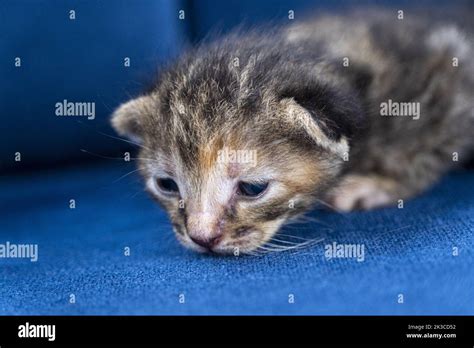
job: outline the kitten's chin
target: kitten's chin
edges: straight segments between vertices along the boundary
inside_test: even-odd
[[[224,245],[217,245],[211,249],[205,248],[195,244],[190,240],[176,233],[176,237],[181,245],[188,249],[201,254],[206,254],[224,256],[234,256],[253,255],[256,250],[261,246],[265,245],[265,242],[256,242],[252,241],[235,243],[236,244],[228,243]]]
[[[251,255],[258,249],[260,245],[256,245],[255,243],[249,242],[247,243],[236,243],[235,245],[229,244],[231,245],[217,246],[213,248],[212,253],[214,253],[220,255],[238,256],[245,255]]]

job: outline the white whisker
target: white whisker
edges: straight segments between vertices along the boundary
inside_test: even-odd
[[[115,183],[128,176],[140,170],[139,168],[134,170],[133,170],[121,176],[117,179],[112,182],[113,183]]]
[[[347,215],[342,211],[337,208],[329,203],[320,199],[316,199],[317,201],[318,202],[326,207],[339,214],[345,217],[347,217]]]
[[[141,148],[146,149],[150,151],[154,151],[153,150],[143,145],[133,141],[119,137],[110,135],[88,126],[88,127],[92,128],[93,131],[99,134],[113,139],[122,141],[136,146]],[[82,125],[87,125],[81,121],[78,120],[76,121]]]

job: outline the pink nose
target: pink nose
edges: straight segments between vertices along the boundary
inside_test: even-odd
[[[211,249],[218,244],[221,238],[219,237],[221,236],[217,236],[215,237],[203,239],[205,238],[191,237],[189,238],[195,243],[207,249]]]

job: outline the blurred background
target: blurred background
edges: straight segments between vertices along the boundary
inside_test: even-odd
[[[124,150],[124,144],[100,133],[114,134],[109,125],[110,114],[118,105],[149,87],[159,73],[160,67],[176,57],[179,53],[211,32],[224,32],[241,23],[252,24],[269,21],[276,22],[288,21],[288,11],[294,11],[295,20],[320,11],[338,11],[356,6],[372,5],[405,6],[445,6],[449,2],[385,0],[381,1],[315,0],[227,0],[122,0],[110,1],[88,0],[1,0],[0,5],[0,87],[1,129],[0,166],[1,173],[29,170],[104,159],[87,152],[113,156]],[[59,117],[55,115],[55,103],[65,101],[95,103],[95,118],[91,121],[84,117]]]

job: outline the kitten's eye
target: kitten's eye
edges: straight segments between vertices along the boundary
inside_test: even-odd
[[[239,195],[250,197],[256,197],[261,195],[264,193],[268,186],[268,182],[264,183],[257,183],[239,182],[238,187],[238,191],[237,191]]]
[[[166,192],[169,193],[175,193],[179,192],[179,189],[177,184],[173,179],[169,178],[158,178],[156,179],[157,185],[161,190]]]

